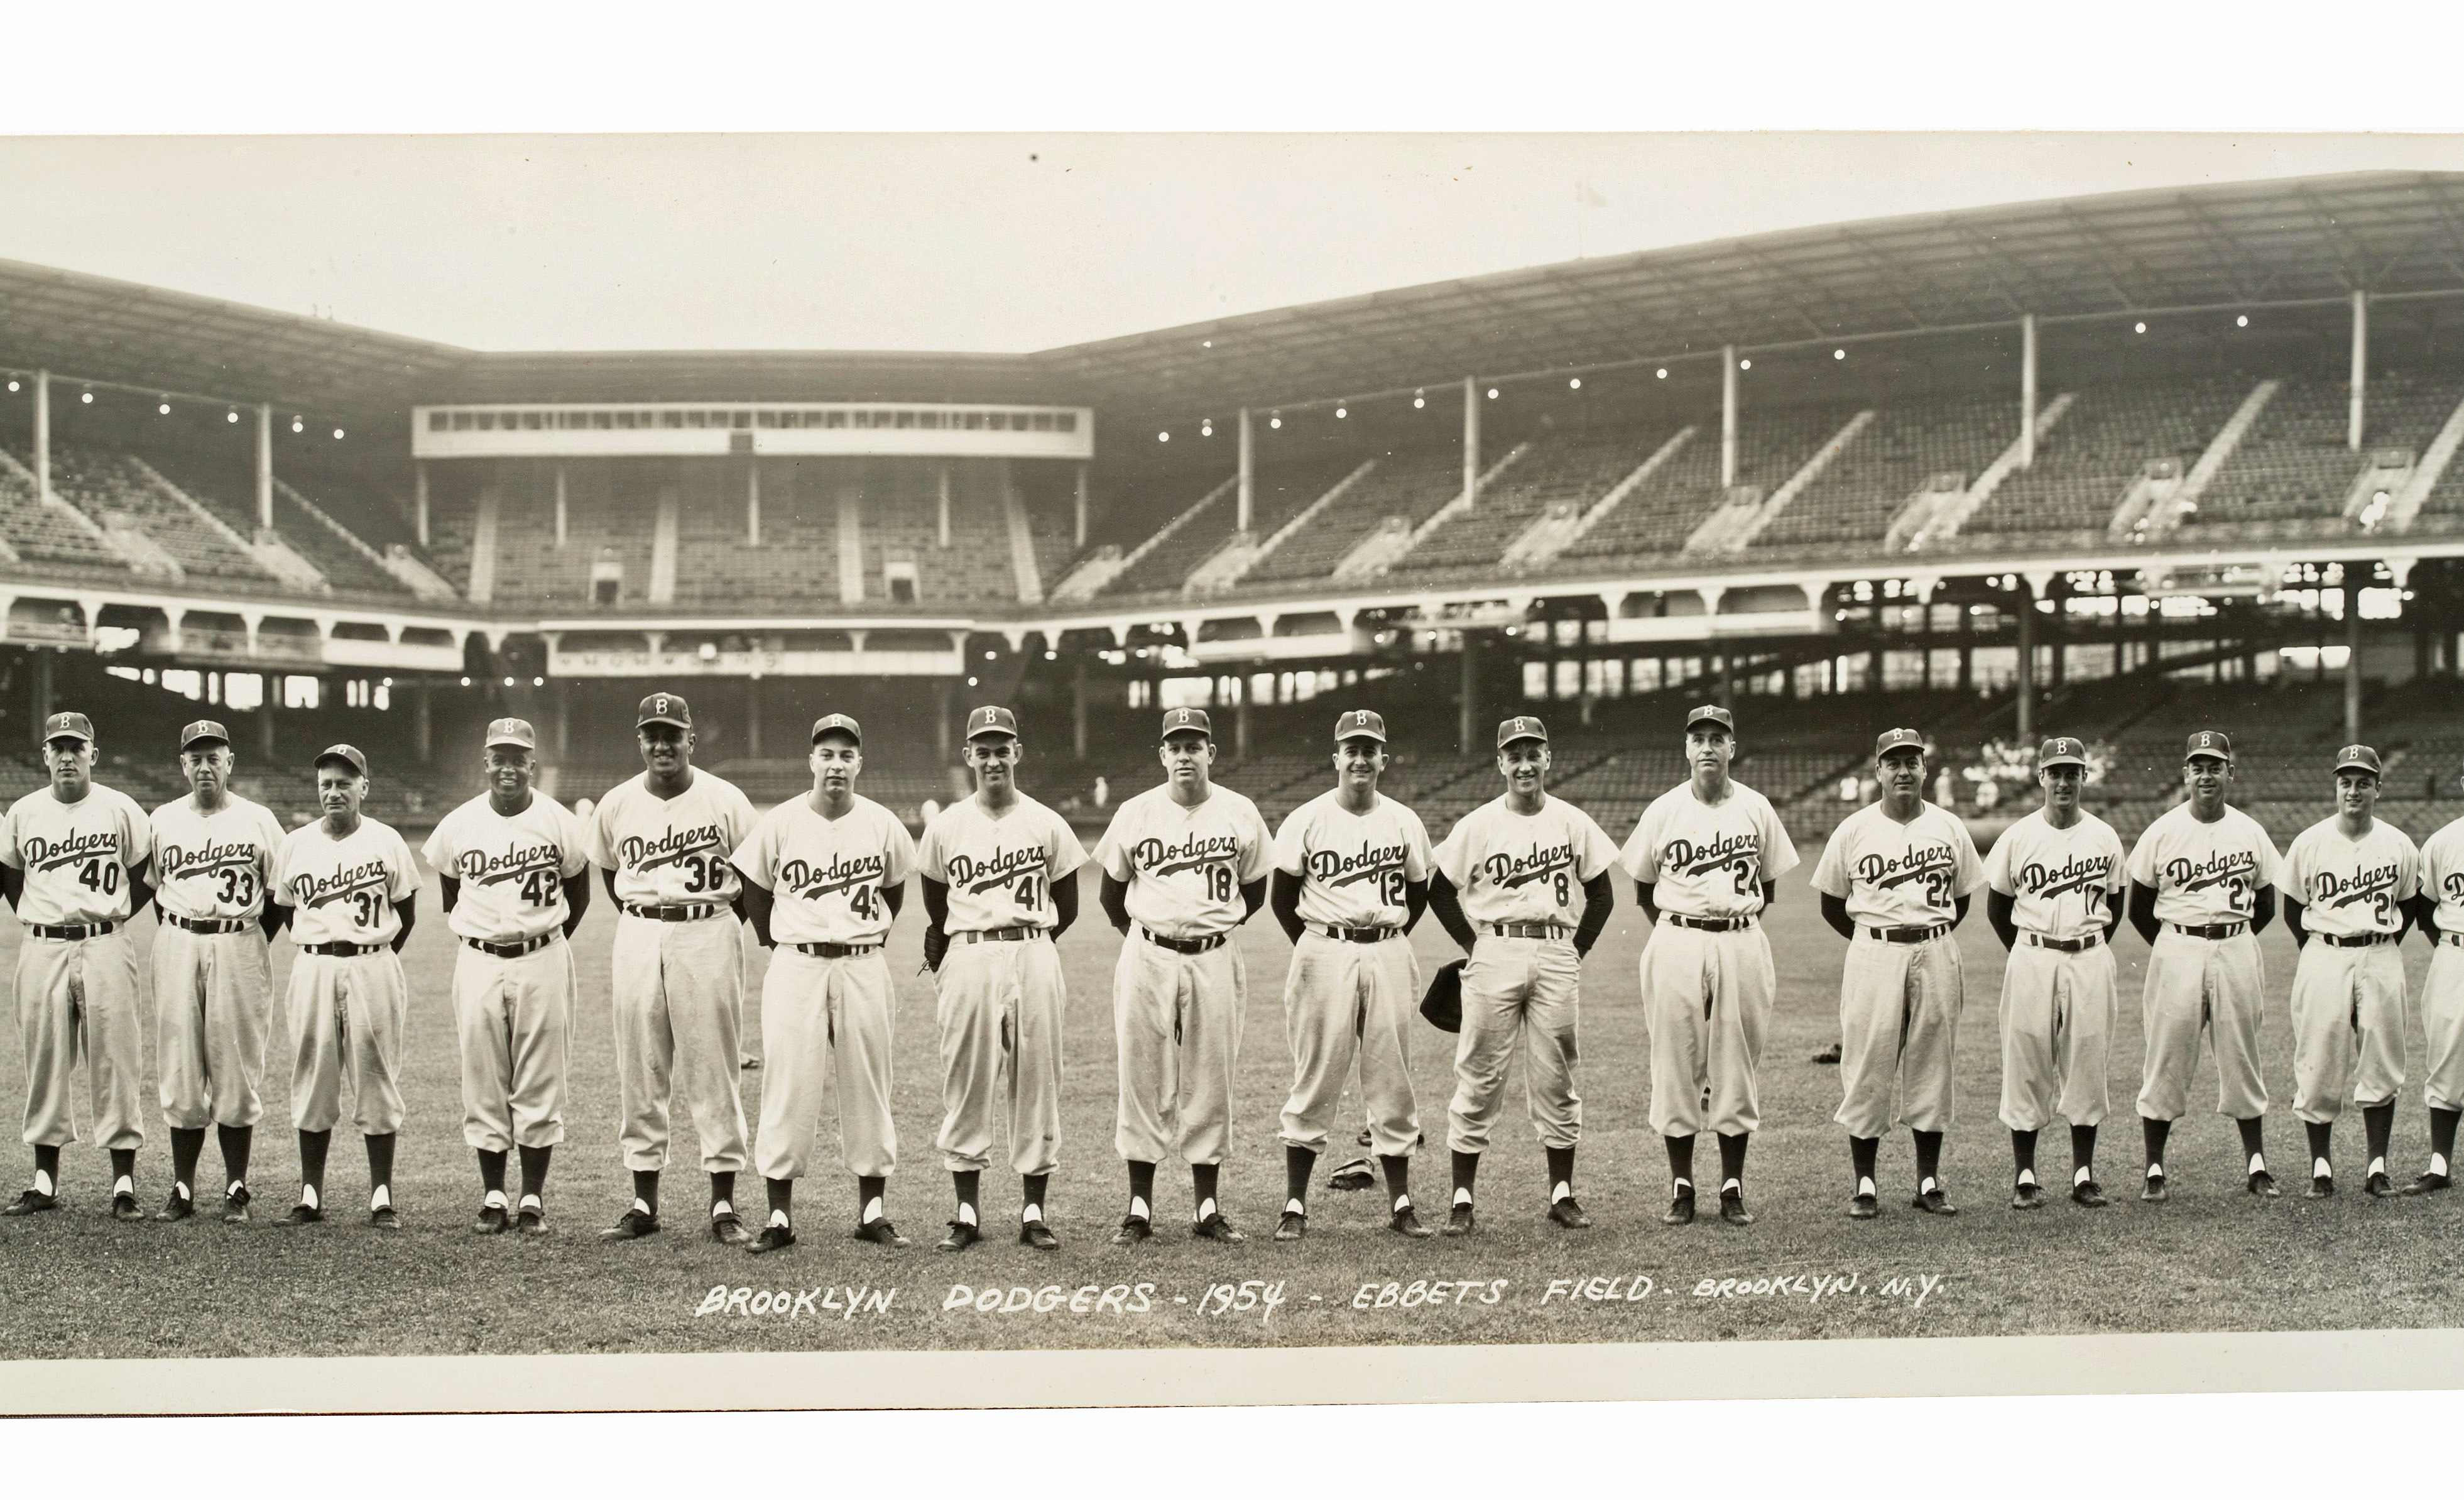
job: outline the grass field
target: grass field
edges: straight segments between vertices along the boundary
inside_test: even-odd
[[[2123,933],[2123,991],[2100,1176],[2114,1204],[2010,1212],[2008,1135],[1996,1121],[1998,950],[1979,911],[1961,933],[1970,983],[1959,1056],[1961,1102],[1945,1173],[1959,1217],[1935,1220],[1906,1207],[1912,1168],[1904,1131],[1885,1145],[1882,1218],[1850,1223],[1836,1070],[1807,1060],[1834,1037],[1841,946],[1793,876],[1769,925],[1782,981],[1749,1182],[1759,1224],[1662,1227],[1665,1157],[1646,1122],[1646,1055],[1635,993],[1640,925],[1623,906],[1586,969],[1580,1191],[1595,1227],[1568,1233],[1546,1222],[1540,1153],[1522,1113],[1519,1076],[1484,1172],[1480,1234],[1406,1243],[1385,1231],[1381,1194],[1314,1191],[1309,1239],[1271,1242],[1283,1180],[1274,1122],[1288,1077],[1279,1002],[1287,943],[1264,915],[1242,935],[1251,981],[1224,1207],[1251,1238],[1237,1247],[1190,1240],[1186,1175],[1159,1172],[1156,1239],[1138,1247],[1109,1245],[1126,1192],[1111,1143],[1114,1091],[1108,982],[1118,940],[1094,913],[1062,944],[1071,989],[1063,1154],[1048,1205],[1063,1247],[1044,1255],[1010,1243],[1016,1179],[986,1174],[987,1242],[959,1257],[935,1254],[949,1186],[930,1145],[939,1115],[932,993],[919,969],[920,913],[901,920],[890,949],[899,986],[896,1118],[904,1150],[888,1206],[914,1246],[900,1252],[851,1242],[853,1183],[833,1174],[800,1185],[798,1247],[756,1261],[698,1232],[704,1188],[690,1123],[680,1118],[665,1197],[670,1232],[628,1246],[594,1242],[630,1198],[619,1159],[607,987],[611,915],[595,906],[578,939],[582,984],[567,1129],[548,1193],[552,1237],[473,1237],[477,1174],[463,1141],[448,993],[453,949],[436,914],[432,875],[407,962],[412,982],[407,1095],[395,1193],[408,1228],[392,1236],[366,1227],[364,1160],[344,1121],[328,1172],[329,1224],[295,1230],[272,1223],[297,1192],[279,1033],[255,1155],[256,1222],[118,1224],[109,1218],[104,1153],[82,1142],[64,1153],[65,1211],[0,1224],[0,1357],[1229,1346],[2430,1327],[2454,1323],[2464,1195],[2376,1202],[2363,1196],[2359,1117],[2339,1128],[2340,1196],[2323,1202],[2245,1197],[2232,1124],[2201,1112],[2176,1127],[2170,1204],[2138,1203],[2141,941]],[[2304,1178],[2299,1128],[2290,1115],[2289,938],[2268,932],[2270,1160],[2295,1196]],[[1413,1060],[1428,1143],[1415,1182],[1428,1221],[1442,1219],[1452,1038],[1420,1027]],[[2417,1081],[2403,1096],[2391,1170],[2407,1181],[2425,1161],[2426,1125]],[[167,1136],[152,1116],[138,1186],[149,1213],[168,1191]],[[698,1312],[717,1288],[778,1291],[781,1312]],[[2044,1135],[2040,1172],[2050,1185],[2068,1181],[2067,1143],[2058,1124]],[[14,1028],[0,1054],[0,1095],[13,1114],[23,1092]],[[1417,937],[1425,963],[1451,956],[1433,920]],[[31,1158],[16,1146],[0,1178],[13,1197]],[[210,1204],[221,1171],[210,1139],[199,1178]],[[738,1203],[758,1224],[761,1187],[748,1171]],[[758,1049],[759,955],[745,1026]],[[11,963],[19,928],[0,922],[0,963]],[[743,1073],[749,1120],[765,1076]],[[2416,984],[2428,954],[2418,939],[2406,952]],[[1745,1295],[1698,1295],[1725,1280],[1746,1283]],[[2416,1081],[2424,1049],[2416,1019],[2409,1049]],[[277,996],[292,951],[276,943]]]

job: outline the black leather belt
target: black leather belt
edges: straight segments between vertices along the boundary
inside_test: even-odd
[[[627,915],[647,919],[669,922],[685,922],[706,919],[729,908],[721,904],[702,903],[686,905],[624,905],[622,910]]]
[[[365,945],[343,941],[336,941],[304,945],[298,951],[310,955],[333,957],[357,957],[370,955],[384,951],[385,944],[371,944]]]
[[[967,931],[952,935],[970,943],[977,943],[989,941],[1003,942],[1029,940],[1046,936],[1046,929],[1031,926],[1015,926],[1001,929]]]
[[[1889,928],[1859,927],[1859,937],[1898,944],[1916,944],[1946,936],[1952,930],[1949,923],[1923,927],[1895,927]]]
[[[199,920],[169,914],[165,919],[172,925],[187,931],[202,934],[228,934],[243,932],[257,924],[245,918]]]
[[[2448,945],[2464,946],[2464,932],[2441,932],[2438,940],[2441,945]]]
[[[793,943],[795,951],[805,956],[826,959],[838,959],[874,953],[883,945],[877,943],[853,945],[826,942]]]
[[[1560,938],[1570,935],[1571,929],[1553,924],[1538,923],[1491,924],[1489,931],[1495,937],[1550,939]]]
[[[1308,930],[1316,935],[1333,940],[1356,943],[1374,943],[1400,936],[1400,930],[1395,927],[1379,926],[1349,928],[1321,924],[1308,924]]]
[[[2069,954],[2082,952],[2100,945],[2103,940],[2101,934],[2090,934],[2071,938],[2057,938],[2035,933],[2020,933],[2021,939],[2031,946]]]
[[[2176,934],[2206,940],[2224,940],[2239,936],[2245,931],[2246,923],[2234,923],[2201,925],[2168,924]]]
[[[66,926],[34,925],[30,930],[34,937],[57,940],[79,940],[107,935],[116,930],[117,922],[106,921],[99,923]]]
[[[545,947],[559,935],[552,931],[522,942],[511,943],[495,943],[466,937],[460,938],[465,945],[493,957],[510,959],[521,957]]]
[[[1207,952],[1223,945],[1227,936],[1221,934],[1188,939],[1170,938],[1142,930],[1147,941],[1182,955],[1194,955]]]
[[[2343,948],[2354,948],[2373,946],[2394,940],[2394,935],[2384,933],[2369,933],[2350,936],[2321,934],[2312,935],[2331,946]]]
[[[1723,918],[1706,918],[1663,912],[1661,917],[1676,926],[1701,931],[1716,933],[1742,930],[1753,927],[1756,919],[1748,915]]]

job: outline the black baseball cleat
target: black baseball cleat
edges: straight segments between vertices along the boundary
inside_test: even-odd
[[[1393,1211],[1389,1225],[1390,1231],[1411,1238],[1429,1238],[1434,1232],[1420,1224],[1413,1207],[1407,1205]]]
[[[313,1206],[303,1202],[296,1204],[276,1223],[288,1226],[294,1226],[322,1223],[325,1218],[320,1207]]]
[[[1692,1188],[1688,1186],[1673,1192],[1671,1202],[1661,1218],[1664,1225],[1679,1226],[1692,1224],[1696,1215],[1696,1197]]]
[[[144,1220],[145,1215],[133,1192],[115,1194],[110,1210],[113,1219],[123,1222],[133,1222]]]
[[[950,1221],[949,1231],[936,1245],[936,1250],[944,1252],[959,1252],[979,1242],[982,1236],[978,1225],[960,1221]]]
[[[2281,1192],[2271,1173],[2263,1169],[2250,1175],[2246,1184],[2246,1190],[2251,1196],[2266,1199],[2280,1198]]]
[[[2169,1201],[2169,1192],[2166,1177],[2160,1173],[2146,1178],[2140,1197],[2142,1202],[2161,1203]]]
[[[659,1232],[663,1226],[655,1213],[635,1209],[627,1209],[615,1225],[599,1233],[598,1239],[605,1243],[638,1240]]]
[[[1853,1194],[1847,1212],[1847,1217],[1859,1220],[1870,1220],[1879,1217],[1879,1202],[1876,1195],[1867,1193]]]
[[[1302,1239],[1307,1231],[1307,1217],[1305,1213],[1287,1210],[1281,1216],[1272,1237],[1278,1241],[1294,1241]]]
[[[0,1216],[16,1217],[55,1210],[60,1206],[56,1194],[42,1194],[30,1189],[22,1192],[18,1199],[5,1207],[0,1207]]]
[[[1720,1199],[1720,1214],[1723,1221],[1736,1226],[1749,1226],[1756,1222],[1755,1217],[1746,1206],[1741,1189],[1732,1191],[1724,1190]]]
[[[1059,1244],[1057,1237],[1042,1219],[1022,1221],[1018,1238],[1020,1244],[1041,1250],[1057,1250]]]
[[[2331,1175],[2314,1175],[2305,1197],[2312,1199],[2321,1199],[2333,1196],[2335,1192],[2335,1183]]]
[[[748,1245],[754,1237],[744,1226],[739,1217],[733,1213],[712,1217],[709,1225],[710,1236],[718,1243],[737,1246]]]
[[[196,1210],[192,1198],[173,1189],[165,1206],[153,1216],[159,1222],[176,1222],[194,1217]]]
[[[1841,1060],[1841,1049],[1839,1044],[1834,1043],[1822,1051],[1813,1055],[1810,1061],[1816,1065],[1838,1065]]]
[[[1959,1210],[1948,1202],[1944,1191],[1938,1186],[1930,1190],[1919,1194],[1911,1200],[1911,1206],[1927,1213],[1942,1216],[1955,1216]]]
[[[404,1225],[398,1211],[390,1204],[371,1210],[370,1223],[372,1227],[384,1230],[400,1230]]]
[[[2384,1198],[2395,1195],[2396,1191],[2388,1175],[2382,1171],[2369,1173],[2365,1178],[2365,1190],[2367,1195],[2374,1198]]]
[[[473,1232],[485,1235],[500,1234],[506,1232],[510,1226],[509,1215],[505,1207],[495,1204],[484,1204],[473,1226]]]
[[[2420,1196],[2449,1189],[2452,1184],[2447,1174],[2424,1173],[2418,1177],[2414,1182],[2402,1190],[2404,1196]]]
[[[2015,1183],[2011,1207],[2014,1210],[2026,1210],[2038,1209],[2045,1206],[2046,1199],[2041,1185],[2032,1180]]]
[[[228,1189],[221,1213],[222,1221],[227,1224],[244,1224],[250,1222],[249,1205],[252,1194],[245,1184],[233,1189]]]
[[[853,1231],[852,1238],[887,1247],[901,1248],[908,1246],[911,1242],[896,1231],[891,1221],[884,1217],[860,1225]]]
[[[2079,1205],[2092,1208],[2105,1206],[2108,1201],[2097,1183],[2091,1179],[2075,1183],[2071,1191],[2072,1201]]]
[[[524,1207],[516,1216],[515,1226],[517,1231],[525,1235],[543,1236],[549,1232],[542,1209]]]
[[[1562,1227],[1573,1229],[1588,1228],[1592,1223],[1573,1196],[1570,1194],[1551,1202],[1548,1216],[1551,1221]]]
[[[1236,1227],[1218,1210],[1192,1224],[1193,1237],[1210,1240],[1223,1244],[1237,1244],[1245,1241],[1245,1235]]]
[[[1135,1215],[1125,1216],[1111,1242],[1117,1246],[1136,1244],[1152,1238],[1153,1230],[1150,1219]]]
[[[1473,1204],[1467,1201],[1452,1204],[1447,1223],[1441,1228],[1440,1232],[1450,1237],[1460,1237],[1471,1235],[1475,1228],[1475,1218]]]
[[[747,1248],[749,1254],[759,1255],[785,1249],[797,1243],[797,1237],[790,1225],[774,1224],[765,1226]]]

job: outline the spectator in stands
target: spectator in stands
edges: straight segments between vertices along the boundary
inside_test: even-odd
[[[1975,792],[1975,805],[1980,812],[1989,811],[1997,806],[2000,796],[1998,783],[1991,777],[1980,782]]]
[[[1860,798],[1860,784],[1859,777],[1853,774],[1843,777],[1839,784],[1839,798],[1844,803],[1857,803]]]
[[[1106,806],[1109,801],[1109,785],[1106,778],[1099,775],[1095,781],[1092,793],[1094,805],[1100,808]]]

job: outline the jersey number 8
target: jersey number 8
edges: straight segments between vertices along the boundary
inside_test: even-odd
[[[1210,899],[1221,902],[1229,901],[1232,897],[1235,886],[1235,872],[1229,864],[1217,864],[1205,867],[1204,879]]]

